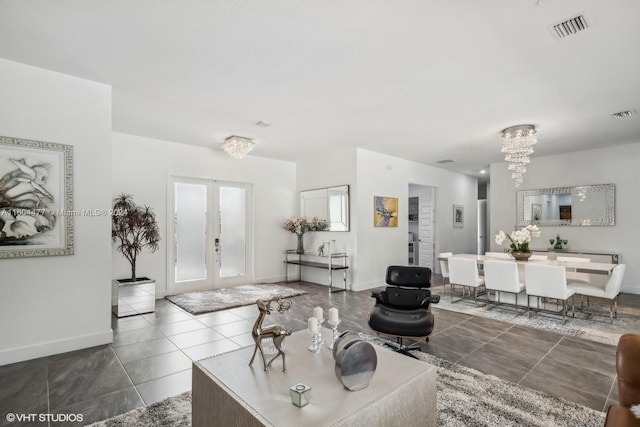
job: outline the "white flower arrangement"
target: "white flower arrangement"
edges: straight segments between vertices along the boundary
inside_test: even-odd
[[[515,230],[509,235],[500,229],[499,233],[495,235],[495,241],[498,245],[502,245],[507,238],[511,241],[508,252],[530,252],[529,243],[533,237],[539,237],[541,233],[539,229],[536,225],[528,225],[519,230]]]

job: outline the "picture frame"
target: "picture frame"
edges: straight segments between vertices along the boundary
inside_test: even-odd
[[[73,210],[73,146],[64,144],[0,136],[0,259],[28,257],[72,255],[74,251],[74,218],[78,213]]]
[[[542,204],[532,203],[531,206],[531,222],[534,223],[538,223],[542,218]]]
[[[463,228],[464,224],[464,206],[454,204],[453,207],[453,227],[456,228]]]
[[[563,220],[568,221],[572,220],[572,206],[570,205],[560,205],[559,208],[559,216],[560,220]]]
[[[374,227],[398,227],[398,198],[374,196]]]

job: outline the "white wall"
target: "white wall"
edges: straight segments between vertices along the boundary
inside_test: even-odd
[[[436,251],[475,252],[477,229],[477,179],[444,170],[362,149],[345,149],[340,152],[325,156],[317,156],[298,163],[298,191],[342,184],[350,184],[350,232],[324,233],[308,233],[305,237],[305,249],[315,249],[323,241],[335,238],[338,251],[346,251],[349,255],[348,289],[358,291],[384,285],[386,266],[394,264],[406,265],[408,253],[407,245],[409,184],[415,184],[436,187]],[[373,227],[374,196],[398,197],[399,201],[399,226],[394,228]],[[314,269],[304,269],[303,279],[316,283],[328,284],[327,272]],[[465,206],[465,228],[453,228],[452,210],[455,203]],[[338,287],[341,276],[335,272],[334,283]],[[295,240],[291,236],[290,247],[294,248]],[[297,216],[297,209],[291,216]]]
[[[349,185],[350,199],[352,201],[357,190],[356,181],[356,150],[351,147],[320,154],[315,153],[297,162],[297,191],[294,209],[290,214],[290,218],[299,217],[299,191],[342,185]],[[304,234],[305,251],[312,251],[316,252],[318,247],[325,241],[336,240],[333,245],[332,252],[345,252],[351,255],[355,253],[356,249],[357,224],[354,223],[354,212],[351,206],[350,219],[350,230],[346,232],[312,232]],[[321,284],[328,285],[329,279],[329,272],[320,269],[304,268],[302,276],[303,280]],[[334,287],[342,287],[342,272],[333,272]],[[293,249],[296,245],[296,238],[292,233],[288,238],[289,248]],[[297,273],[297,267],[291,266],[288,271],[292,280]],[[347,272],[347,284],[352,283],[351,268]]]
[[[166,295],[167,285],[167,186],[169,176],[177,176],[247,183],[252,184],[253,204],[254,253],[253,282],[276,282],[284,279],[283,256],[285,249],[291,246],[288,234],[282,227],[283,220],[297,210],[296,167],[294,163],[263,158],[251,155],[242,160],[233,159],[224,152],[205,147],[199,147],[113,132],[111,196],[115,197],[123,192],[134,196],[137,203],[152,207],[157,216],[161,236],[160,249],[154,253],[144,252],[139,258],[136,269],[137,276],[147,276],[156,280],[157,298]],[[129,265],[113,246],[113,279],[127,278],[131,275]]]
[[[70,256],[41,257],[0,260],[0,365],[111,342],[112,334],[110,321],[111,265],[104,259],[109,259],[111,251],[109,217],[75,217],[75,254]],[[1,135],[73,145],[74,209],[110,209],[110,186],[111,88],[105,85],[5,60],[0,58],[0,128]]]
[[[579,250],[592,250],[621,253],[620,262],[627,264],[623,287],[623,291],[640,294],[640,249],[638,245],[638,212],[640,212],[640,197],[638,197],[638,184],[640,177],[636,164],[640,158],[640,143],[545,157],[533,157],[525,175],[521,190],[612,183],[616,185],[616,225],[586,227],[574,226],[542,227],[542,236],[531,243],[532,248],[548,248],[548,240],[559,234],[569,241],[569,248]],[[493,238],[500,229],[505,231],[513,230],[516,219],[516,190],[505,163],[496,163],[491,165],[491,197],[489,241],[492,251],[505,249],[496,244]]]
[[[353,257],[353,290],[361,290],[384,285],[384,277],[387,266],[394,264],[407,265],[408,206],[409,183],[435,187],[436,223],[436,253],[446,251],[475,253],[477,230],[477,180],[471,177],[362,149],[357,149],[357,191],[352,200],[352,219],[357,227],[357,252]],[[373,227],[373,212],[374,196],[398,197],[399,201],[399,225],[395,228]],[[463,205],[465,210],[464,228],[453,228],[453,204]]]

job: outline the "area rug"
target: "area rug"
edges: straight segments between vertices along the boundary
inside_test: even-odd
[[[577,308],[575,317],[568,315],[566,323],[562,321],[562,316],[558,314],[531,311],[528,318],[525,307],[519,306],[519,315],[515,316],[514,305],[501,305],[497,306],[493,303],[483,305],[485,301],[480,299],[477,308],[474,304],[472,299],[451,303],[449,286],[445,291],[441,285],[432,288],[432,293],[441,295],[440,302],[432,307],[450,311],[488,318],[526,327],[572,336],[616,346],[620,336],[626,333],[636,333],[640,328],[640,308],[618,306],[618,318],[611,323],[609,317],[609,305],[592,305],[583,311]],[[581,304],[576,299],[576,308]],[[570,314],[570,303],[567,308]]]
[[[552,426],[583,427],[603,425],[605,417],[603,413],[590,408],[509,382],[419,351],[412,352],[421,360],[436,366],[438,371],[437,392],[438,426],[451,427],[486,426]],[[154,404],[136,409],[124,414],[92,425],[93,427],[148,426],[168,425],[175,426],[191,426],[191,391],[179,395]],[[371,337],[363,334],[363,338]]]
[[[279,297],[287,298],[305,294],[308,292],[286,286],[277,284],[271,284],[265,283],[261,284],[244,285],[235,287],[207,291],[186,293],[182,294],[167,296],[165,298],[188,312],[192,314],[199,314],[217,311],[231,308],[255,304],[256,300],[271,300]]]

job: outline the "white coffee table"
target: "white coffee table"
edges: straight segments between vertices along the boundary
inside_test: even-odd
[[[320,353],[315,354],[308,351],[310,337],[306,331],[300,331],[285,339],[285,350],[287,358],[287,373],[282,373],[282,362],[279,357],[265,373],[258,354],[252,366],[248,366],[254,347],[248,347],[193,363],[193,426],[342,426],[436,426],[437,415],[436,402],[436,368],[428,364],[391,351],[387,349],[375,346],[378,359],[377,369],[367,388],[359,391],[347,391],[335,376],[333,354],[325,345]],[[311,386],[310,403],[301,408],[291,404],[289,387],[298,383],[303,383]],[[322,329],[326,340],[330,340],[330,330]]]

